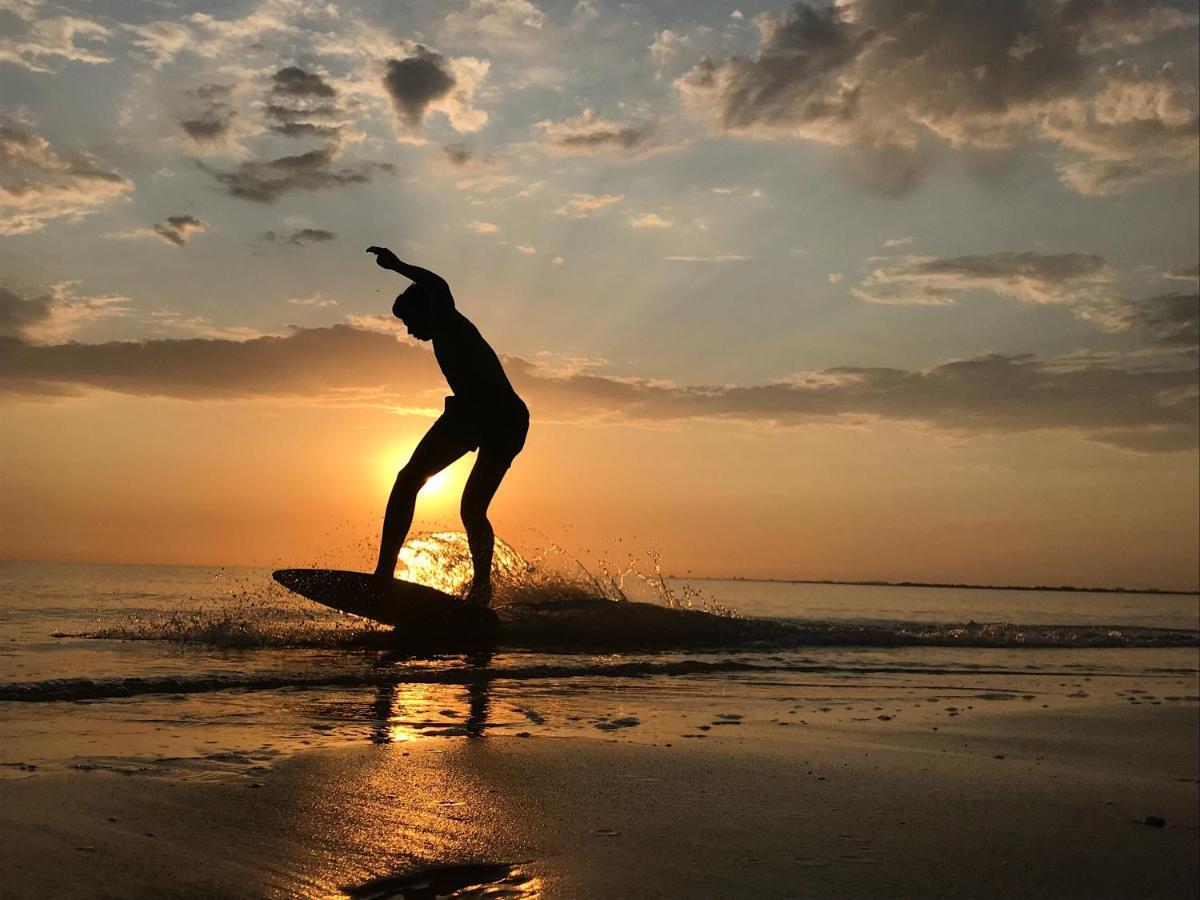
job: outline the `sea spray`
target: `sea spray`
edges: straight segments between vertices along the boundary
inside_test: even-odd
[[[79,633],[57,635],[123,640],[153,640],[227,648],[302,647],[336,649],[372,648],[387,642],[392,633],[386,626],[324,608],[291,594],[267,578],[221,574],[226,583],[216,597],[182,597],[173,609],[138,614]],[[631,552],[619,565],[603,557],[591,567],[548,539],[526,556],[498,537],[493,560],[494,606],[501,607],[558,604],[565,614],[569,605],[597,601],[616,603],[646,602],[673,610],[699,609],[728,617],[730,611],[705,598],[693,588],[674,589],[666,583],[659,556],[651,550],[641,559]],[[400,550],[396,576],[463,597],[472,580],[472,563],[465,533],[441,531],[415,534]],[[627,635],[632,644],[644,643],[647,636]]]

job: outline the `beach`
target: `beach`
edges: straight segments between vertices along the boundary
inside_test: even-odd
[[[716,617],[670,608],[678,593],[649,606],[617,600],[502,606],[496,645],[486,650],[419,649],[358,620],[320,611],[272,586],[267,572],[168,567],[54,567],[7,564],[2,570],[0,670],[0,883],[5,897],[916,897],[1196,897],[1200,686],[1195,596],[1019,595],[922,589],[717,585],[711,606],[739,606],[746,615]],[[987,603],[1014,617],[973,619]]]
[[[464,896],[564,897],[1196,897],[1196,702],[1145,709],[1105,701],[1064,710],[983,711],[932,727],[894,720],[784,727],[756,722],[711,729],[710,738],[656,742],[550,737],[448,737],[381,745],[364,744],[298,754],[270,771],[219,780],[178,780],[103,772],[72,772],[0,782],[0,817],[6,837],[0,872],[6,896],[219,897],[433,896],[373,882],[451,863],[499,864],[503,868],[466,871],[466,882],[493,886]],[[1150,814],[1164,818],[1164,828],[1142,824]]]

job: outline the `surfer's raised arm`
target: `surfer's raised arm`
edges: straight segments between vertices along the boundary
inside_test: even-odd
[[[385,269],[397,272],[415,283],[433,288],[444,288],[448,289],[448,285],[442,277],[431,271],[402,261],[388,248],[376,246],[367,247],[367,252],[375,255],[377,264]]]

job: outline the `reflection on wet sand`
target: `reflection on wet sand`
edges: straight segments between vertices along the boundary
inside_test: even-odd
[[[498,832],[495,789],[469,785],[460,772],[414,783],[393,753],[381,758],[380,763],[350,795],[376,799],[376,810],[359,810],[341,821],[357,823],[361,833],[356,842],[385,842],[388,846],[376,858],[410,857],[414,864],[341,888],[345,896],[358,900],[441,898],[535,898],[541,895],[541,880],[523,866],[480,859],[496,845],[484,836]],[[463,657],[465,677],[461,685],[387,684],[379,686],[370,710],[373,724],[370,741],[382,745],[407,744],[424,738],[461,736],[470,739],[483,738],[488,724],[491,651],[477,651]],[[445,704],[456,702],[447,695],[465,688],[465,718],[460,725],[447,725],[446,720],[457,721],[463,714]],[[336,872],[324,868],[334,860],[326,856],[314,876],[319,883],[336,879]],[[381,666],[392,666],[404,658],[398,655],[380,660]],[[465,860],[446,862],[462,855],[462,847],[470,847]],[[404,751],[399,761],[411,755]]]
[[[458,710],[451,708],[439,708],[435,719],[432,714],[439,701],[444,703],[448,693],[445,685],[404,683],[381,684],[377,687],[372,709],[372,741],[379,744],[402,743],[421,737],[465,736],[471,738],[483,737],[486,728],[490,703],[489,688],[495,674],[488,669],[494,654],[489,650],[478,650],[465,655],[461,687],[450,688],[456,693],[464,687],[466,695],[466,718],[461,725],[448,724],[462,717]],[[382,657],[380,667],[389,667],[408,658],[398,654]],[[419,711],[423,716],[411,718],[409,710]]]

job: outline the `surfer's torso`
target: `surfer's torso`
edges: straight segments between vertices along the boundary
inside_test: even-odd
[[[454,396],[465,408],[487,420],[506,419],[512,417],[529,417],[525,405],[512,386],[496,354],[471,322],[454,308],[441,313],[438,328],[432,339],[435,356]]]

